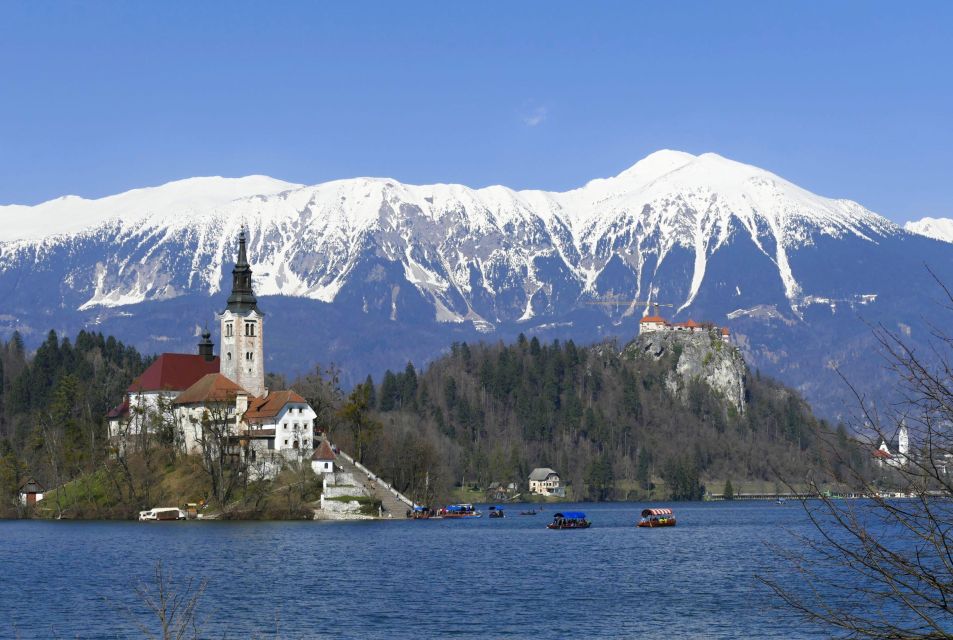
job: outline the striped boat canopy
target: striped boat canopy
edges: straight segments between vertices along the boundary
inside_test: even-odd
[[[641,514],[643,518],[652,516],[673,515],[673,510],[666,508],[656,508],[652,509],[644,509]]]

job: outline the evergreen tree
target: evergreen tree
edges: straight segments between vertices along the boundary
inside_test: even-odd
[[[730,479],[727,479],[724,486],[723,493],[723,500],[734,500],[734,493],[732,485]]]
[[[377,409],[378,406],[376,389],[372,377],[369,373],[366,379],[364,385],[368,391],[368,406],[372,409]]]
[[[397,378],[393,372],[388,369],[385,373],[380,390],[380,396],[378,402],[381,411],[391,411],[398,408],[400,397],[400,391]]]

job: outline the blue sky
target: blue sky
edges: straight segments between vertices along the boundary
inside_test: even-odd
[[[447,182],[561,190],[620,172],[657,148],[713,152],[769,169],[821,195],[851,198],[899,222],[926,215],[953,217],[953,3],[802,2],[658,3],[480,2],[380,3],[352,2],[132,3],[0,3],[0,203],[30,204],[69,193],[92,198],[190,176],[263,174],[304,184],[360,175],[388,176],[411,183]]]

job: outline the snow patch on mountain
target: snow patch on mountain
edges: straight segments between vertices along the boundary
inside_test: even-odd
[[[947,218],[937,218],[925,217],[919,220],[907,222],[903,227],[906,231],[946,242],[953,242],[953,219]]]

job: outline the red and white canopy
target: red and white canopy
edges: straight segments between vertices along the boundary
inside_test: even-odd
[[[673,515],[673,510],[666,508],[656,508],[654,509],[644,509],[642,512],[642,517],[656,516],[669,515]]]

